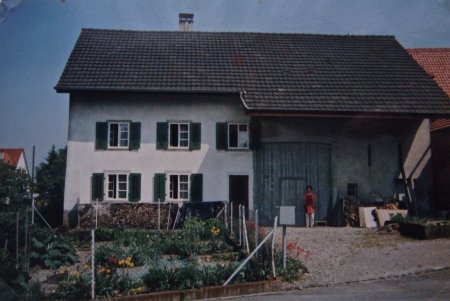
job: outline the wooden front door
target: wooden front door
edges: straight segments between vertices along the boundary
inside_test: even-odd
[[[249,198],[248,194],[249,190],[248,186],[249,181],[247,175],[229,175],[229,201],[233,203],[233,216],[238,217],[238,209],[239,205],[245,206],[246,210],[246,219],[248,219],[249,203]]]

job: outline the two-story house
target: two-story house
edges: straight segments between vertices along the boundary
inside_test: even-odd
[[[259,209],[261,220],[267,223],[273,219],[279,205],[296,205],[297,226],[304,223],[302,195],[307,183],[312,185],[318,197],[316,212],[318,220],[331,220],[337,199],[347,195],[369,200],[376,197],[391,198],[398,188],[396,181],[399,171],[416,133],[424,118],[450,116],[450,104],[447,97],[392,36],[347,36],[296,34],[199,32],[168,32],[83,29],[56,87],[58,93],[69,93],[70,99],[68,149],[64,209],[67,214],[77,203],[104,202],[132,202],[151,203],[159,201],[196,202],[231,201]]]

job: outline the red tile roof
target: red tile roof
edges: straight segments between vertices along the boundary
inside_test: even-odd
[[[427,73],[433,78],[450,98],[450,48],[415,48],[413,49],[406,49],[410,54]],[[450,120],[446,119],[438,119],[431,123],[431,130],[437,130],[450,127]]]
[[[2,155],[0,158],[6,163],[12,165],[17,168],[17,165],[21,156],[22,153],[24,153],[24,149],[22,148],[0,148],[0,152]]]

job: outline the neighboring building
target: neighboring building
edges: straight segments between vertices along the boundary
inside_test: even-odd
[[[28,170],[24,149],[22,148],[0,148],[0,160],[6,163],[11,165],[17,169],[21,169],[24,170],[28,175]]]
[[[260,218],[265,224],[271,222],[279,205],[296,205],[296,225],[304,225],[302,196],[307,184],[311,184],[318,196],[317,219],[332,222],[339,198],[349,195],[368,201],[381,198],[390,199],[399,188],[396,181],[400,167],[424,118],[450,117],[450,104],[446,96],[392,36],[348,36],[292,34],[196,32],[163,32],[83,29],[55,90],[60,93],[70,93],[69,129],[64,210],[67,214],[79,201],[85,204],[97,199],[103,202],[208,201],[234,201],[259,210]]]
[[[434,120],[430,123],[431,137],[431,147],[433,171],[434,193],[434,204],[436,209],[446,210],[450,210],[450,119],[439,118]],[[450,98],[450,48],[418,48],[416,49],[407,49],[410,54],[419,64],[436,82]]]

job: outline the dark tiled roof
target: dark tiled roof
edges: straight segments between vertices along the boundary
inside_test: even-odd
[[[243,96],[246,106],[251,110],[331,111],[347,112],[433,114],[450,114],[450,104],[446,96],[394,38],[389,36],[346,36],[291,34],[197,32],[156,32],[83,29],[56,88],[57,92],[69,92],[77,90],[167,91],[194,92],[220,92],[231,93],[246,92]]]

